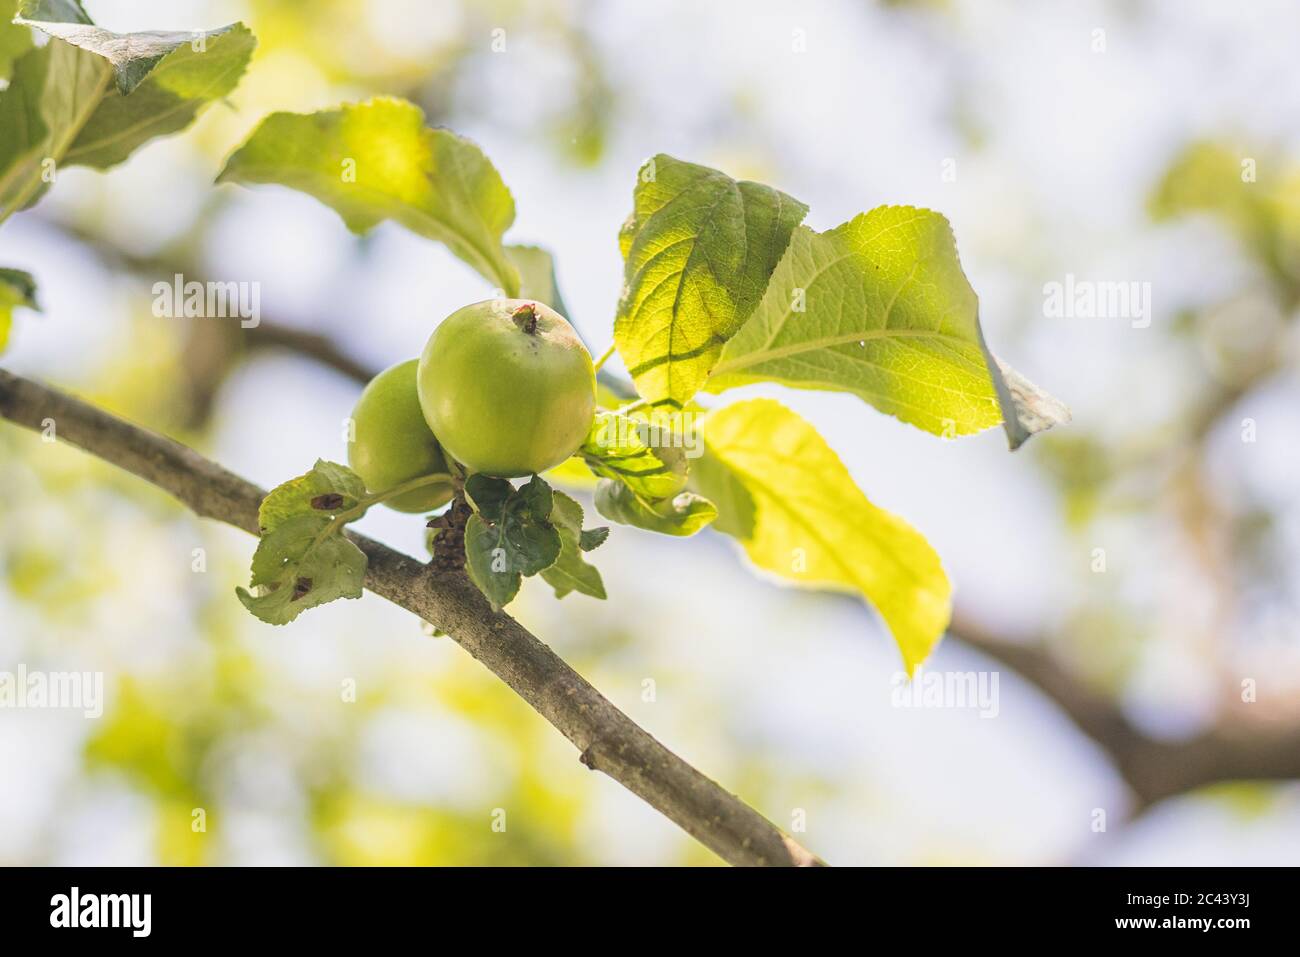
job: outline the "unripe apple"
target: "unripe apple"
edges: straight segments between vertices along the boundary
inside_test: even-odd
[[[549,306],[530,300],[494,299],[466,306],[447,317],[431,334],[418,364],[418,396],[424,417],[448,455],[472,471],[508,479],[538,473],[559,464],[576,452],[588,434],[595,413],[595,378],[591,357],[570,324]]]
[[[364,481],[369,492],[380,492],[421,476],[449,471],[440,445],[428,426],[421,411],[416,385],[418,360],[412,359],[391,367],[375,376],[364,390],[352,414],[354,437],[348,444],[348,460],[351,467]],[[453,497],[450,481],[413,489],[382,503],[401,512],[425,512],[441,507]]]

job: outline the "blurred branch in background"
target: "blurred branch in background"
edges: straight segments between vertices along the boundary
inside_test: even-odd
[[[1020,642],[1000,635],[958,607],[949,634],[1011,668],[1036,687],[1108,755],[1136,798],[1135,814],[1160,801],[1222,781],[1300,779],[1300,723],[1274,725],[1247,719],[1239,712],[1231,712],[1218,723],[1187,739],[1167,740],[1151,736],[1132,722],[1114,696],[1093,686],[1086,677],[1075,673],[1052,651],[1053,641]],[[270,317],[253,329],[242,329],[235,323],[190,323],[185,355],[187,382],[191,391],[190,426],[197,429],[205,422],[223,382],[245,357],[259,352],[281,350],[315,361],[363,385],[378,371],[358,361],[329,336],[305,331],[306,324]],[[46,219],[47,224],[94,251],[108,265],[152,280],[179,273],[200,280],[204,271],[180,254],[145,258],[127,253],[96,235],[69,222]],[[1275,363],[1259,363],[1244,377],[1210,392],[1192,414],[1186,430],[1193,463],[1202,461],[1206,436],[1230,409],[1277,368]],[[1170,454],[1163,447],[1156,454]]]
[[[436,570],[363,536],[350,534],[368,558],[365,587],[438,627],[497,675],[578,748],[583,765],[604,772],[651,805],[729,863],[739,865],[813,866],[823,863],[744,803],[675,755],[624,714],[544,644],[504,612],[492,612],[485,599],[460,570]],[[258,510],[265,492],[181,444],[130,424],[93,406],[35,382],[0,370],[0,416],[39,432],[51,418],[61,439],[119,466],[168,492],[200,516],[218,520],[258,535]]]
[[[959,612],[955,616],[949,633],[1019,673],[1055,703],[1083,733],[1095,741],[1108,755],[1136,797],[1138,814],[1158,802],[1208,785],[1229,781],[1300,780],[1300,724],[1273,726],[1247,720],[1237,713],[1187,740],[1165,740],[1152,737],[1136,726],[1112,698],[1089,687],[1086,681],[1071,673],[1042,643],[1020,644],[998,636]]]

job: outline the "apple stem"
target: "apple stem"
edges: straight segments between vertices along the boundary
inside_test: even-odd
[[[521,330],[530,335],[535,335],[537,328],[537,312],[534,304],[530,303],[517,308],[512,314],[512,319]]]

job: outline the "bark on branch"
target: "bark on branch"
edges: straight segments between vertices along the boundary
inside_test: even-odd
[[[537,638],[508,615],[492,612],[485,599],[462,574],[436,574],[423,563],[361,535],[350,535],[369,558],[366,588],[436,625],[507,684],[577,747],[582,763],[615,779],[728,862],[739,865],[820,865],[821,861],[736,797],[678,757],[632,721]],[[257,510],[264,491],[182,444],[134,425],[50,387],[0,370],[0,416],[37,431],[53,419],[56,436],[165,490],[197,514],[258,534]]]

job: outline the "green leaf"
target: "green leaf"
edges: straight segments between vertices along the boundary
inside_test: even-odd
[[[606,592],[598,569],[584,560],[582,552],[587,549],[582,544],[583,538],[590,535],[603,541],[608,532],[608,528],[582,530],[583,511],[579,503],[564,493],[555,492],[551,519],[561,538],[561,551],[554,564],[541,572],[543,579],[552,586],[558,599],[571,592],[576,591],[602,600],[606,598]]]
[[[40,312],[35,296],[36,292],[36,282],[31,275],[20,270],[0,267],[0,353],[6,349],[11,328],[13,310],[18,307],[24,307]]]
[[[260,540],[252,560],[250,585],[256,593],[237,587],[237,597],[252,614],[270,624],[286,624],[303,611],[338,598],[360,598],[368,560],[363,552],[343,534],[343,525],[364,513],[365,486],[361,478],[346,467],[320,459],[311,471],[274,488],[264,499],[259,508]]]
[[[582,551],[592,551],[599,547],[608,539],[610,528],[602,526],[582,531],[579,538],[579,546]]]
[[[685,488],[688,474],[686,457],[683,448],[670,445],[649,445],[647,439],[665,437],[660,433],[649,432],[649,422],[619,413],[598,411],[587,438],[578,453],[595,475],[627,484],[638,496],[647,499],[660,499],[673,496]]]
[[[487,521],[495,523],[500,521],[507,501],[515,494],[514,486],[507,480],[477,473],[469,476],[465,484],[465,492],[475,509],[483,515]]]
[[[78,3],[58,0],[27,0],[16,22],[39,29],[46,34],[101,57],[112,67],[118,91],[125,96],[133,92],[167,56],[183,45],[187,46],[200,35],[188,32],[146,32],[123,35],[95,26]]]
[[[567,319],[571,318],[560,293],[555,273],[553,257],[548,251],[540,247],[524,245],[510,245],[505,247],[506,254],[517,270],[520,277],[519,298],[537,300],[549,306]]]
[[[314,548],[305,548],[286,564],[284,573],[276,578],[274,589],[255,595],[242,588],[237,589],[237,595],[245,607],[260,620],[275,625],[290,623],[303,611],[339,598],[361,598],[367,562],[365,554],[350,540],[340,535],[330,535]]]
[[[1260,259],[1287,287],[1300,277],[1300,259],[1297,255],[1295,223],[1300,210],[1300,175],[1277,156],[1253,156],[1263,174],[1258,178],[1246,176],[1240,151],[1214,141],[1201,141],[1190,144],[1169,166],[1148,200],[1148,211],[1157,222],[1198,212],[1212,215],[1235,233],[1251,254]]]
[[[477,145],[447,130],[426,127],[423,112],[414,104],[394,98],[381,97],[311,114],[275,113],[265,118],[249,138],[228,160],[217,182],[280,184],[308,193],[337,211],[351,231],[362,234],[385,220],[392,220],[421,235],[441,242],[511,297],[518,296],[521,277],[500,241],[515,216],[514,202],[499,174]]]
[[[470,578],[488,600],[493,610],[498,611],[510,602],[517,595],[522,579],[521,572],[509,568],[505,549],[502,543],[499,527],[490,525],[477,512],[468,519],[465,532],[466,570]]]
[[[708,500],[686,491],[691,450],[698,451],[699,435],[682,436],[682,414],[648,410],[627,414],[620,412],[598,412],[579,456],[599,479],[594,493],[596,509],[610,520],[674,536],[692,536],[715,518],[717,512]]]
[[[204,34],[175,34],[175,48],[158,58],[146,74],[134,60],[115,68],[117,83],[107,93],[72,144],[62,163],[105,169],[121,163],[146,141],[186,129],[206,106],[226,97],[235,89],[250,60],[257,41],[243,24],[235,24]]]
[[[738,538],[754,565],[804,586],[859,593],[877,609],[898,645],[909,674],[933,651],[949,622],[951,588],[936,553],[919,533],[897,517],[873,505],[856,486],[844,465],[811,425],[774,400],[759,399],[740,402],[709,413],[703,424],[706,451],[693,472],[692,484],[719,504],[718,529]]]
[[[31,0],[22,7],[22,24],[41,30],[52,38],[45,46],[29,50],[15,62],[9,87],[0,93],[0,220],[40,199],[59,167],[81,165],[104,169],[123,161],[136,148],[152,138],[185,128],[204,106],[227,95],[236,86],[256,42],[241,23],[208,33],[146,33],[118,34],[95,27],[76,3],[61,0]]]
[[[712,392],[757,382],[776,382],[798,388],[852,392],[884,412],[938,435],[970,434],[1003,423],[1013,449],[1034,433],[1069,417],[1063,406],[1022,377],[1001,366],[986,350],[979,323],[977,298],[962,271],[949,223],[940,214],[910,207],[881,207],[822,234],[800,226],[752,318],[726,346],[706,388]]]
[[[652,402],[667,398],[681,406],[702,387],[728,339],[740,329],[762,296],[769,279],[808,207],[782,192],[757,183],[734,180],[719,171],[658,154],[642,167],[634,195],[634,210],[619,235],[625,263],[625,280],[615,325],[615,343],[641,395]]]
[[[52,41],[43,47],[30,50],[15,63],[9,87],[0,92],[0,221],[37,200],[49,186],[51,175],[106,91],[112,70],[99,58],[60,41]]]
[[[488,599],[494,610],[499,610],[517,594],[522,576],[536,575],[553,565],[560,556],[562,545],[561,535],[551,521],[555,497],[550,487],[537,475],[517,490],[504,480],[472,475],[466,484],[466,491],[478,510],[467,522],[465,540],[467,573]],[[511,489],[504,495],[501,485]]]
[[[315,464],[310,472],[282,484],[267,494],[259,508],[259,525],[263,532],[274,530],[290,518],[302,515],[328,519],[339,513],[356,507],[366,494],[365,482],[354,472],[345,466],[320,459]]]
[[[534,475],[529,481],[516,490],[517,501],[507,502],[507,519],[512,511],[520,511],[526,521],[543,522],[549,520],[553,508],[554,494],[550,486],[538,476]]]
[[[632,488],[620,481],[601,479],[597,485],[594,500],[597,511],[612,521],[667,535],[686,537],[693,535],[713,521],[717,514],[714,504],[707,499],[689,491],[680,492],[670,498],[648,501],[637,496]]]
[[[0,0],[0,82],[7,80],[11,74],[14,61],[33,47],[31,31],[24,25],[11,23],[21,0]]]
[[[85,11],[80,0],[19,0],[17,17],[33,20],[65,23],[86,24],[94,23]]]

